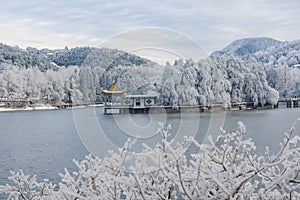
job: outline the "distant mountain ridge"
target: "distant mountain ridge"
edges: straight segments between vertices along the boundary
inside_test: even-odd
[[[29,68],[35,66],[39,68],[43,71],[50,69],[55,69],[64,66],[66,67],[74,65],[79,66],[84,66],[88,65],[94,67],[98,66],[103,67],[119,66],[117,65],[128,66],[152,65],[156,63],[149,60],[127,52],[115,49],[88,47],[80,47],[50,50],[51,49],[38,49],[30,47],[23,49],[0,43],[0,63],[12,64],[22,68]],[[210,57],[219,56],[223,56],[228,57],[232,56],[241,58],[245,61],[247,61],[249,57],[253,57],[258,61],[262,63],[267,63],[274,59],[274,64],[278,64],[280,57],[287,57],[289,67],[300,64],[300,55],[298,55],[300,51],[300,40],[283,42],[271,38],[263,37],[257,37],[255,38],[249,38],[239,39],[232,42],[222,50],[216,51],[211,54]]]
[[[253,54],[257,52],[266,50],[271,47],[281,45],[283,42],[270,38],[264,37],[259,37],[255,38],[247,38],[235,40],[223,49],[219,51],[212,52],[212,56],[235,56],[239,57],[248,56],[249,54]]]
[[[39,52],[33,53],[26,50],[20,49],[19,47],[15,47],[0,43],[0,63],[4,63],[13,65],[18,66],[22,68],[29,68],[35,66],[44,71],[48,69],[52,69],[56,67],[55,64],[51,63],[51,61],[46,58],[41,54]]]
[[[60,66],[64,66],[66,67],[74,65],[80,66],[89,65],[93,67],[106,67],[119,66],[117,65],[126,66],[131,66],[152,65],[155,63],[147,59],[121,50],[105,48],[85,47],[77,47],[75,48],[62,50],[56,51],[58,50],[51,51],[49,58],[50,60]]]
[[[298,67],[299,69],[300,63],[300,40],[282,42],[271,38],[261,37],[256,38],[248,38],[235,40],[223,49],[218,51],[213,52],[209,57],[219,56],[232,57],[230,56],[238,57],[247,62],[249,61],[249,58],[255,58],[259,62],[265,65],[265,64],[276,66],[284,62],[290,67]]]
[[[242,59],[244,63],[259,63],[262,67],[259,69],[257,69],[265,72],[268,83],[271,87],[276,89],[280,94],[280,98],[285,99],[294,96],[300,97],[300,40],[282,42],[271,38],[260,37],[258,38],[251,38],[241,39],[234,41],[227,46],[223,49],[219,51],[214,52],[209,56],[212,58],[221,56],[227,58],[236,57]]]
[[[131,54],[121,50],[105,48],[85,47],[79,47],[68,49],[69,48],[52,50],[48,49],[38,49],[30,47],[23,49],[15,47],[0,43],[0,63],[11,64],[23,68],[37,67],[43,71],[50,69],[55,69],[62,66],[66,67],[75,65],[77,66],[106,67],[116,66],[120,65],[125,66],[133,66],[148,65],[152,65],[155,63],[148,59],[137,56],[138,55]]]
[[[127,52],[115,49],[86,47],[67,48],[54,50],[30,48],[22,49],[0,44],[0,97],[11,99],[38,99],[38,101],[53,104],[59,102],[101,102],[105,99],[100,92],[100,87],[108,88],[112,81],[116,81],[121,88],[126,88],[127,94],[151,94],[160,91],[162,105],[204,105],[209,106],[216,102],[221,102],[226,107],[230,107],[231,102],[240,102],[244,101],[264,105],[268,102],[273,105],[279,98],[284,99],[300,95],[300,41],[282,42],[269,38],[247,38],[235,41],[220,51],[213,53],[210,57],[197,61],[179,59],[172,65],[168,63],[163,67],[149,60]],[[168,87],[159,88],[160,84]],[[145,84],[148,87],[142,88]]]
[[[286,62],[289,67],[292,67],[300,64],[300,40],[294,40],[296,41],[291,41],[283,42],[279,45],[276,45],[271,47],[264,51],[261,51],[257,52],[253,55],[256,59],[258,61],[265,64],[269,63],[275,65],[282,64],[283,61]]]

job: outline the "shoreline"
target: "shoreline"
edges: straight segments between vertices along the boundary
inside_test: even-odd
[[[244,108],[234,107],[225,109],[219,106],[207,108],[208,107],[202,108],[204,107],[194,106],[183,106],[179,108],[175,109],[172,108],[167,106],[168,107],[162,107],[156,106],[158,107],[150,107],[152,108],[148,110],[146,110],[151,112],[152,113],[158,113],[165,112],[169,113],[186,112],[215,112],[227,110],[228,111],[236,111],[247,110],[268,109],[276,109],[279,107],[271,107],[267,106],[261,107],[242,107]],[[113,114],[120,114],[131,113],[129,110],[131,108],[125,107],[106,107],[102,104],[95,104],[81,105],[77,104],[79,105],[74,105],[66,107],[60,106],[47,105],[31,107],[31,106],[23,108],[18,108],[0,107],[0,113],[3,112],[8,112],[29,111],[33,111],[50,110],[75,109],[79,108],[96,107],[102,107],[105,109],[122,109],[121,113],[110,113]],[[140,109],[137,109],[138,112],[133,113],[138,114],[142,113],[145,114],[149,112],[140,112],[139,113]],[[123,110],[127,110],[127,112]]]
[[[33,108],[35,107],[18,108],[0,108],[0,112],[9,112],[24,111],[32,111],[47,110],[56,110],[59,108],[55,107],[46,106],[44,107],[37,107]]]
[[[34,111],[49,110],[53,110],[70,109],[77,108],[94,107],[101,107],[104,105],[102,104],[91,104],[87,105],[76,105],[68,107],[55,106],[51,105],[36,106],[31,107],[31,106],[20,108],[14,108],[4,107],[0,107],[0,112],[9,112],[26,111]]]

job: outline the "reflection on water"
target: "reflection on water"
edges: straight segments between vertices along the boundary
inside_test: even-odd
[[[257,146],[257,152],[263,152],[265,145],[270,146],[270,152],[275,151],[283,137],[283,133],[288,130],[296,119],[300,117],[300,109],[294,109],[257,110],[247,111],[238,111],[214,113],[179,113],[165,114],[167,113],[145,115],[141,114],[133,115],[103,115],[101,107],[85,108],[69,110],[39,111],[7,112],[0,112],[0,184],[5,184],[10,170],[17,170],[22,168],[26,174],[36,174],[40,179],[47,178],[56,183],[60,180],[58,173],[62,172],[65,167],[71,170],[75,170],[72,159],[82,160],[89,151],[99,156],[105,157],[107,149],[115,149],[122,146],[128,138],[136,139],[136,144],[131,151],[139,151],[143,142],[153,147],[161,139],[159,133],[157,133],[158,123],[161,122],[172,125],[171,136],[175,141],[181,141],[184,135],[194,136],[200,142],[204,141],[209,133],[215,133],[219,131],[219,126],[224,125],[225,130],[230,131],[235,131],[237,126],[237,121],[243,121],[247,129],[247,136],[252,137]],[[190,147],[187,152],[193,152],[195,147]]]

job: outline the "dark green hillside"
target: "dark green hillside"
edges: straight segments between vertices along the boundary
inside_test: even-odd
[[[21,49],[18,47],[14,47],[0,43],[0,63],[12,64],[21,68],[26,68],[37,67],[42,71],[44,71],[50,69],[54,69],[56,68],[55,64],[51,63],[48,59],[42,56],[39,52],[40,51],[30,51]],[[30,49],[34,49],[32,48],[27,48]]]

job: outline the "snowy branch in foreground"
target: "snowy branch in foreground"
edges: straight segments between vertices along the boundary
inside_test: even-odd
[[[271,155],[267,147],[263,155],[256,155],[254,151],[256,147],[251,138],[245,137],[246,129],[243,123],[239,122],[236,132],[229,133],[222,129],[217,141],[210,139],[208,144],[200,144],[192,138],[187,138],[179,144],[173,142],[170,138],[170,127],[165,128],[162,124],[159,129],[162,137],[162,141],[152,148],[145,144],[142,153],[131,153],[130,148],[134,142],[129,140],[117,152],[110,152],[111,156],[102,159],[88,155],[82,162],[74,161],[79,170],[71,173],[66,168],[64,173],[59,175],[63,178],[57,187],[47,181],[38,183],[35,177],[30,177],[24,174],[22,170],[12,174],[9,178],[12,185],[0,186],[0,194],[7,194],[9,199],[24,199],[28,200],[41,199],[76,199],[80,200],[95,199],[300,199],[300,138],[296,133],[296,124],[300,119],[298,119],[284,138],[277,153]],[[185,147],[193,143],[198,152],[186,156]],[[124,166],[131,162],[129,168]]]
[[[54,197],[54,192],[55,185],[49,182],[48,180],[44,180],[44,182],[37,182],[36,177],[37,176],[30,177],[29,175],[25,175],[21,169],[20,171],[16,172],[11,172],[11,176],[8,179],[13,183],[12,185],[0,186],[0,194],[8,194],[8,199],[21,199],[25,200],[44,199],[51,199],[51,197]]]

